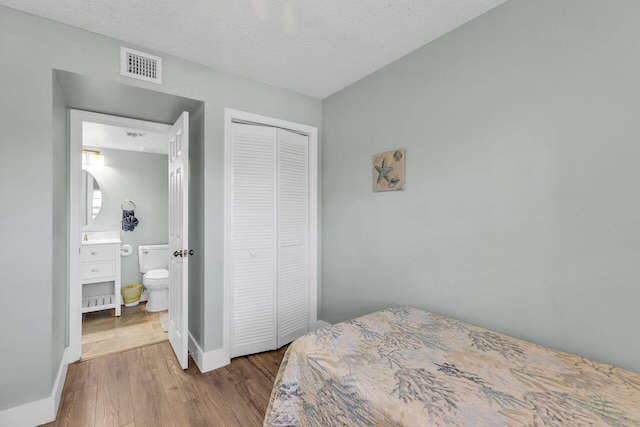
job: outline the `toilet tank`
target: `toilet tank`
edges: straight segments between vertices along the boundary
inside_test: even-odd
[[[168,269],[168,244],[162,245],[154,245],[140,246],[138,247],[140,272],[145,273],[150,270],[159,269]]]

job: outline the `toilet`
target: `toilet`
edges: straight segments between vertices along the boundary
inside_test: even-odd
[[[168,245],[150,245],[138,247],[140,272],[144,274],[142,282],[144,286],[148,291],[148,301],[146,307],[147,312],[156,312],[168,309],[168,288],[169,282],[168,259]]]

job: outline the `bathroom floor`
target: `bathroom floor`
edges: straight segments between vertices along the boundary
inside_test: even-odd
[[[168,333],[163,331],[161,324],[161,315],[166,323],[166,311],[150,313],[146,311],[146,302],[132,307],[122,306],[121,317],[115,317],[113,309],[88,313],[83,314],[82,329],[82,355],[81,360],[87,360],[168,340]]]

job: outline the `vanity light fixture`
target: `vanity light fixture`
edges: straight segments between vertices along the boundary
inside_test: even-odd
[[[83,164],[88,165],[104,165],[104,157],[100,151],[96,150],[86,149],[82,149],[83,159]]]

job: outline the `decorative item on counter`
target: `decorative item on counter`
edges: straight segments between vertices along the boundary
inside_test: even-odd
[[[135,217],[135,213],[134,211],[136,207],[135,203],[129,200],[125,200],[121,206],[123,212],[122,217],[122,231],[133,231],[135,227],[139,224],[139,220]]]

